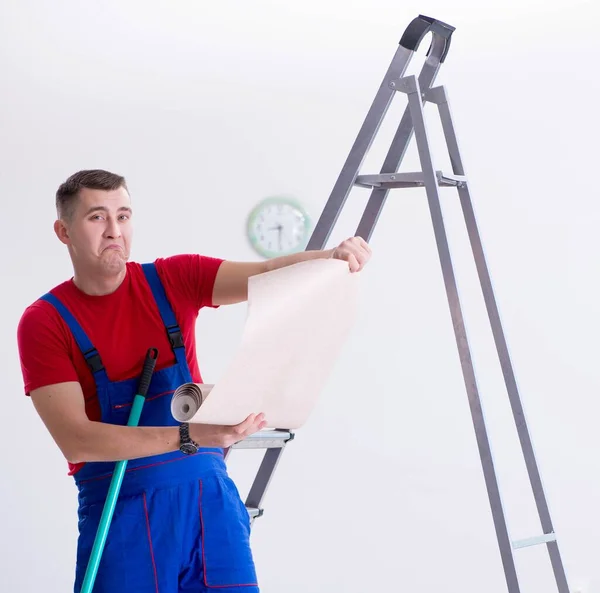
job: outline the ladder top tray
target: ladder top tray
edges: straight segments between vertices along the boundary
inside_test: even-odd
[[[368,188],[385,188],[390,189],[412,187],[421,187],[425,185],[425,175],[421,172],[409,172],[407,173],[392,173],[373,175],[360,175],[356,177],[355,184],[356,186]],[[460,183],[466,183],[466,176],[445,173],[441,171],[436,171],[436,176],[439,186],[456,187]]]

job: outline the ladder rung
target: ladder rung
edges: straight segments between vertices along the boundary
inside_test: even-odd
[[[556,541],[556,535],[553,533],[549,534],[545,534],[541,536],[534,537],[515,541],[512,544],[512,548],[517,549],[547,543]]]
[[[396,188],[421,187],[425,185],[425,180],[423,172],[412,172],[408,173],[392,173],[373,175],[360,175],[356,177],[355,185],[367,188],[384,188],[391,189]],[[439,186],[456,186],[460,183],[466,183],[466,176],[444,173],[441,171],[435,171]]]
[[[253,519],[262,516],[263,512],[263,509],[260,509],[252,507],[246,507],[246,509],[251,519]]]
[[[281,448],[289,441],[293,439],[294,435],[290,431],[272,430],[258,432],[231,446],[232,449],[258,449]]]

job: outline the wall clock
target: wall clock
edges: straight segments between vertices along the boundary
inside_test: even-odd
[[[247,232],[250,243],[258,254],[267,258],[295,253],[305,249],[309,239],[311,228],[311,222],[308,213],[298,200],[288,197],[269,197],[257,204],[249,214],[247,222]]]

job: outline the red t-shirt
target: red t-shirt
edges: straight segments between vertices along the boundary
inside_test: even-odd
[[[148,347],[156,347],[159,351],[156,370],[175,364],[176,360],[167,336],[163,322],[140,264],[128,261],[126,278],[114,293],[100,296],[90,296],[78,289],[71,279],[53,288],[50,292],[60,299],[77,320],[100,355],[109,379],[115,382],[139,376]],[[79,381],[83,391],[87,415],[90,420],[100,420],[100,410],[97,399],[94,379],[70,330],[55,308],[49,302],[37,300],[24,311],[18,326],[17,336],[25,393],[46,385],[70,381]],[[194,382],[202,383],[196,352],[195,323],[201,307],[213,307],[212,296],[215,277],[223,260],[205,256],[188,254],[156,259],[154,263],[183,335],[188,365]],[[69,474],[75,473],[82,465],[69,464]]]

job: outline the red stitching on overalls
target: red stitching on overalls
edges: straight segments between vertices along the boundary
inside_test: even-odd
[[[174,462],[183,460],[184,459],[188,459],[188,455],[169,460],[132,468],[127,469],[125,473],[127,473],[161,465]],[[79,482],[81,484],[104,479],[112,477],[112,473],[108,474],[104,474],[104,475],[86,479]],[[223,454],[210,451],[204,452],[199,452],[194,455],[212,455],[223,456]]]
[[[143,500],[146,523],[151,557],[154,574],[155,582],[156,593],[159,593],[158,580],[157,576],[157,572],[154,555],[149,522],[149,517],[146,499],[146,494],[144,491],[143,496]]]
[[[151,401],[163,396],[174,393],[175,390],[169,390],[171,391],[166,391],[158,394],[154,396],[146,398],[146,401]],[[132,406],[134,402],[128,402],[130,403],[118,404],[114,405],[112,409],[119,409]]]
[[[243,587],[258,587],[257,583],[237,584],[213,585],[208,584],[207,579],[207,568],[205,556],[205,549],[204,544],[205,540],[204,525],[201,500],[203,487],[202,480],[199,480],[199,489],[198,502],[200,518],[201,527],[202,549],[202,557],[204,572],[204,586],[212,588],[220,588]]]

